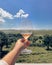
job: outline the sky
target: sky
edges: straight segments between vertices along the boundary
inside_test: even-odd
[[[0,29],[8,28],[13,29],[14,28],[15,29],[19,29],[21,24],[21,21],[26,20],[28,20],[29,22],[28,24],[30,25],[30,22],[33,23],[31,24],[33,29],[47,29],[45,30],[50,29],[52,30],[52,0],[0,0]]]

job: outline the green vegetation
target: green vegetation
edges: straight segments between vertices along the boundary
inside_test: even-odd
[[[4,32],[0,32],[0,50],[2,53],[2,48],[5,44],[7,48],[8,46],[8,39],[5,33]]]
[[[46,47],[33,47],[35,46],[31,47],[29,45],[28,49],[32,50],[32,53],[30,54],[22,54],[17,58],[16,62],[19,63],[52,63],[52,51],[48,50],[50,51],[45,50]],[[3,47],[3,50],[6,50],[4,51],[8,50],[9,50],[9,51],[13,48],[14,44],[12,44],[12,47],[8,49],[7,47],[7,49]]]
[[[27,48],[33,51],[32,54],[28,55],[24,55],[24,54],[19,56],[18,60],[16,62],[29,63],[52,63],[52,51],[48,51],[41,47],[29,47]]]
[[[44,35],[49,34],[47,35],[52,35],[52,30],[33,30],[31,31],[35,34],[34,35],[40,36],[38,35]],[[7,34],[9,33],[12,34],[10,33],[15,34],[13,33],[17,34],[20,33],[21,30],[12,30],[8,29],[10,30],[0,30],[1,31]]]
[[[27,48],[33,51],[32,52],[31,54],[20,54],[20,55],[17,61],[15,62],[29,63],[52,63],[52,30],[47,31],[49,30],[44,31],[46,30],[42,30],[38,31],[40,30],[34,31],[32,29],[32,34],[29,38],[29,39],[31,42],[30,46]],[[16,41],[21,38],[23,38],[21,34],[20,35],[20,30],[17,31],[17,30],[12,31],[14,30],[3,30],[1,31],[0,32],[0,59],[2,57],[10,51],[11,51],[11,50],[14,46]]]

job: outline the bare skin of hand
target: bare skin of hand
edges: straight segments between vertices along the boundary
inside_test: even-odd
[[[19,48],[24,49],[30,45],[30,41],[29,41],[25,39],[19,39],[16,43],[14,49],[16,48],[16,50],[18,46],[19,49],[21,49]]]
[[[12,51],[10,52],[4,57],[1,59],[3,60],[9,64],[10,65],[14,65],[15,62],[21,51],[22,50],[28,47],[30,43],[28,40],[24,39],[19,39],[16,43]]]

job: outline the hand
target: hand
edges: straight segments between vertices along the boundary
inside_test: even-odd
[[[29,41],[25,39],[19,39],[16,43],[14,49],[19,49],[17,48],[22,49],[23,49],[27,48],[30,44],[30,41]]]
[[[16,60],[19,55],[21,51],[22,50],[28,46],[29,46],[30,42],[27,40],[23,39],[19,39],[16,43],[12,51],[7,54],[2,60],[4,60],[7,64],[8,65],[14,65]],[[11,59],[10,60],[10,58],[11,58]]]

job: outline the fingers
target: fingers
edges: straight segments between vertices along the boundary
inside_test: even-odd
[[[29,46],[30,45],[30,41],[26,41],[25,48]]]
[[[22,40],[21,38],[21,42],[24,43],[25,41],[24,37]]]
[[[27,40],[23,38],[22,40],[21,38],[21,42],[25,44],[24,45],[25,48],[29,46],[30,45],[30,41]]]
[[[23,38],[18,40],[19,42],[17,43],[22,43],[19,45],[23,44],[23,47],[26,48],[30,45],[30,41],[29,41],[26,39]]]
[[[30,43],[30,41],[26,39],[22,38],[24,39],[21,39],[22,44],[23,43],[27,43],[28,46]]]
[[[30,41],[27,41],[26,44],[28,47],[30,45]]]

